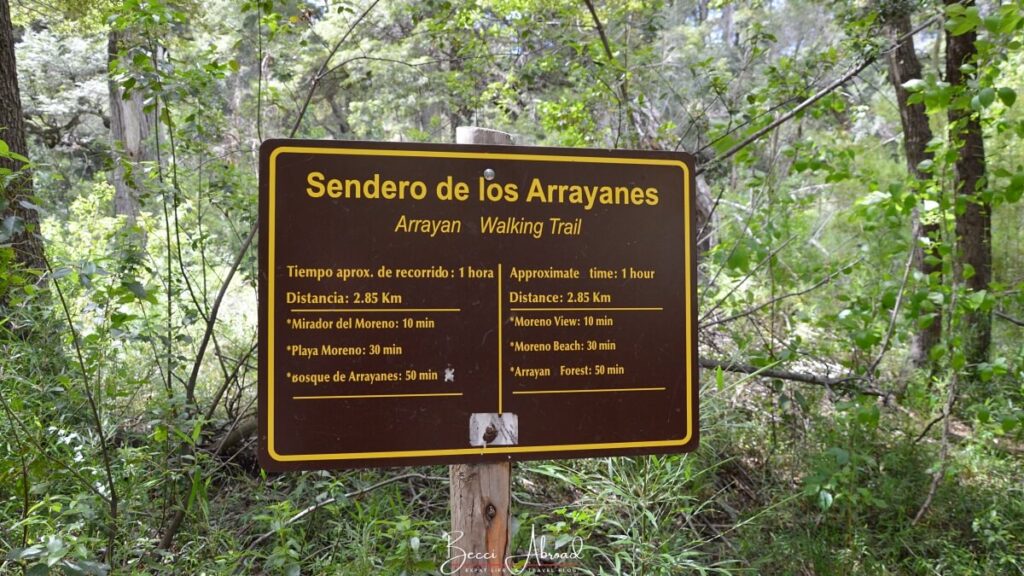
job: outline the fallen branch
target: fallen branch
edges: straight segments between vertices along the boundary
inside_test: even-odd
[[[835,387],[842,388],[868,395],[882,397],[887,396],[884,392],[870,388],[863,388],[852,385],[853,381],[868,380],[863,376],[850,375],[839,378],[832,378],[811,374],[766,368],[730,361],[722,361],[704,358],[699,358],[699,365],[704,368],[711,369],[719,369],[726,371],[760,376],[817,385],[829,388]]]

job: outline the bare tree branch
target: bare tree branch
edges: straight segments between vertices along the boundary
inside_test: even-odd
[[[843,75],[764,127],[755,132],[713,159],[701,165],[695,172],[698,176],[709,168],[726,160],[808,108],[826,96],[838,89],[857,76],[877,60],[881,56],[890,52],[907,40],[938,21],[938,16],[933,16],[900,38],[885,50],[866,58]]]
[[[59,298],[60,303],[72,337],[72,341],[82,375],[83,387],[97,434],[109,492],[108,504],[111,518],[111,525],[108,531],[108,547],[106,555],[107,561],[113,565],[113,557],[116,543],[118,512],[118,495],[113,476],[108,441],[103,426],[103,422],[91,388],[90,381],[81,348],[80,340],[59,282],[54,276],[49,260],[43,253],[43,262]]]
[[[626,115],[629,122],[633,129],[634,134],[639,135],[639,130],[629,101],[628,92],[628,74],[623,70],[619,84],[619,94],[615,95],[613,90],[609,90],[617,98],[619,105],[619,130],[621,133],[621,121],[622,113]],[[583,0],[591,16],[600,37],[605,54],[609,64],[611,65],[616,63],[616,59],[611,48],[609,40],[592,0]]]
[[[956,399],[956,393],[958,381],[958,372],[953,370],[947,394],[947,399],[940,418],[944,421],[941,439],[941,444],[939,458],[940,462],[933,473],[930,485],[924,501],[912,521],[912,525],[916,525],[928,511],[930,507],[942,478],[945,474],[947,468],[950,445],[951,411]],[[930,423],[925,432],[931,427]]]
[[[952,370],[950,383],[947,392],[947,398],[941,416],[944,422],[941,439],[941,445],[939,457],[939,464],[935,469],[926,497],[911,523],[912,525],[916,525],[928,511],[947,468],[950,443],[951,421],[950,414],[957,397],[958,379],[958,370]],[[958,305],[957,298],[956,282],[955,279],[949,310],[956,310]],[[955,314],[949,314],[949,329],[946,334],[952,334],[954,327],[957,323]],[[926,430],[933,424],[929,424]]]
[[[994,311],[995,316],[1018,326],[1024,327],[1024,321],[1018,319],[1010,316],[1000,311]]]
[[[901,283],[891,315],[887,331],[879,353],[868,369],[868,373],[873,378],[879,365],[888,351],[895,328],[904,294],[911,270],[913,266],[915,253],[913,247],[910,248]]]
[[[759,270],[775,256],[785,248],[796,236],[790,236],[775,248],[752,269],[734,286],[730,290],[727,294],[720,299],[705,313],[699,318],[698,323],[702,323],[716,310],[726,301],[748,280]]]
[[[418,473],[409,473],[390,478],[361,489],[356,490],[345,494],[342,499],[349,499],[363,495],[390,484],[412,478],[416,478],[428,480],[449,480],[444,477],[434,477],[428,476]],[[331,497],[309,506],[288,519],[282,526],[286,526],[294,523],[309,515],[319,509],[336,502],[337,498]],[[261,535],[252,541],[246,548],[252,549],[276,533],[276,531],[270,531]]]
[[[197,381],[200,368],[213,331],[222,302],[229,286],[258,230],[258,225],[254,224],[237,255],[226,277],[222,283],[210,311],[206,326],[189,379],[186,385],[186,390],[188,397],[192,398]]]
[[[705,328],[734,321],[751,315],[766,307],[787,299],[801,296],[811,292],[827,284],[849,267],[854,266],[863,260],[863,256],[852,262],[841,267],[816,283],[800,291],[789,293],[779,296],[743,311],[721,319],[701,322],[700,327]]]
[[[340,48],[347,40],[356,27],[364,20],[381,0],[374,0],[350,25],[346,31],[334,45],[322,63],[318,70],[313,76],[310,81],[310,86],[295,122],[289,134],[289,138],[292,138],[297,132],[310,103],[313,95],[318,87],[321,80],[325,77],[328,72],[328,66],[331,60]]]

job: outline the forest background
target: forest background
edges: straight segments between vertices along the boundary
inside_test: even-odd
[[[522,145],[687,150],[699,161],[701,447],[689,455],[531,462],[514,466],[514,547],[525,550],[532,526],[564,551],[575,536],[585,542],[579,573],[651,575],[693,573],[834,574],[1024,574],[1024,225],[1024,116],[1017,96],[1024,88],[1024,2],[1014,1],[606,0],[0,0],[0,551],[0,574],[437,574],[446,554],[447,472],[440,467],[267,475],[255,463],[257,149],[271,137],[450,142],[460,124],[511,131]]]

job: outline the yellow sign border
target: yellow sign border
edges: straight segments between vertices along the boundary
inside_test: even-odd
[[[418,150],[398,150],[363,148],[327,148],[300,146],[280,146],[269,155],[268,210],[268,223],[267,362],[267,454],[277,462],[306,462],[313,461],[456,456],[492,454],[532,453],[683,446],[688,444],[693,435],[693,403],[689,402],[693,392],[693,369],[692,338],[691,281],[685,281],[686,351],[686,435],[680,439],[666,440],[533,446],[491,446],[467,448],[346,453],[302,454],[279,454],[274,446],[274,354],[276,203],[276,159],[283,154],[304,154],[464,159],[483,159],[573,163],[618,164],[679,167],[683,172],[684,237],[684,261],[686,274],[691,274],[690,217],[690,180],[689,167],[683,162],[662,159],[503,153]]]

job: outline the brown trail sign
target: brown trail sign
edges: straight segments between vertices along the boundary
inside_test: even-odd
[[[260,462],[268,471],[679,452],[695,448],[698,434],[692,157],[676,153],[493,146],[275,140],[264,142],[260,155]]]

